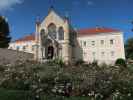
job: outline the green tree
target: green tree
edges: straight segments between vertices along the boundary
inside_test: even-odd
[[[8,23],[3,16],[0,16],[0,48],[7,48],[9,45],[9,41],[10,43],[11,38],[9,34],[9,27]]]
[[[133,38],[129,38],[126,42],[125,46],[126,56],[128,59],[133,59]]]

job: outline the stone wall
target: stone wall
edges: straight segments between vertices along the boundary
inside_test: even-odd
[[[17,61],[22,61],[33,60],[34,56],[33,58],[33,54],[22,52],[17,51],[13,50],[5,49],[0,48],[0,65],[7,64],[15,64],[19,62]]]

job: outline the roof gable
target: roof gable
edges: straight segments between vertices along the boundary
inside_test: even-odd
[[[60,24],[64,24],[65,18],[61,17],[57,12],[56,13],[54,9],[50,9],[48,14],[43,21],[42,20],[41,26],[45,26],[46,27],[51,23],[57,23],[58,22]]]

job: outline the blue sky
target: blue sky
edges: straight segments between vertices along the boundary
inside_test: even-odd
[[[70,19],[73,26],[74,27],[78,29],[83,28],[90,28],[98,26],[103,27],[107,27],[111,28],[118,29],[124,32],[124,36],[125,40],[130,37],[133,37],[133,32],[131,32],[131,28],[133,27],[130,22],[133,20],[133,0],[52,0],[4,0],[0,0],[0,15],[2,15],[6,16],[10,25],[11,35],[13,39],[13,40],[22,37],[35,31],[35,21],[38,15],[42,20],[45,16],[46,16],[51,5],[53,5],[56,11],[62,16],[67,15],[65,16],[69,16]]]

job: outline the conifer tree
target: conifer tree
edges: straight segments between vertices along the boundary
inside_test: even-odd
[[[7,22],[3,16],[0,16],[0,48],[8,48],[10,40],[11,40],[11,38],[9,34],[10,33],[9,28],[8,22]]]

